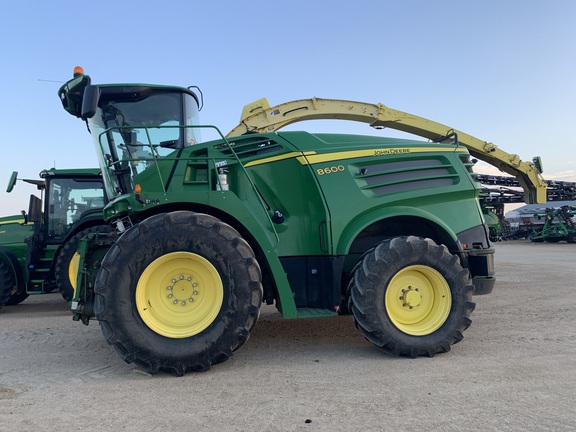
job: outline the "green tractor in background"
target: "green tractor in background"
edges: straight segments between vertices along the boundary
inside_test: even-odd
[[[494,206],[482,205],[482,209],[483,215],[489,230],[489,239],[493,242],[501,241],[503,232],[501,218],[496,214]]]
[[[532,232],[527,238],[533,242],[543,242],[556,243],[561,241],[565,241],[569,243],[576,243],[576,225],[574,221],[576,214],[576,206],[569,206],[565,205],[558,208],[550,207],[545,209],[544,214],[535,214],[534,217],[539,220],[543,218],[545,219],[544,225],[540,230]]]
[[[95,232],[109,232],[112,228],[103,220],[102,209],[106,202],[100,169],[51,169],[40,172],[41,179],[23,179],[22,181],[35,185],[40,190],[41,198],[31,194],[28,213],[23,210],[21,215],[0,218],[0,307],[21,303],[31,294],[48,293],[58,288],[66,301],[70,301],[74,294],[75,279],[71,275],[75,276],[74,259],[79,240],[86,235]],[[17,172],[13,172],[6,191],[11,193],[17,180]]]

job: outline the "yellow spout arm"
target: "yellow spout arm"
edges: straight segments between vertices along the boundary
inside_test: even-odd
[[[546,203],[546,183],[541,177],[534,163],[521,160],[518,155],[505,152],[493,144],[479,139],[446,125],[411,114],[390,108],[382,104],[374,104],[354,101],[316,98],[297,100],[270,107],[268,100],[264,98],[244,106],[240,123],[228,133],[227,137],[237,136],[247,133],[257,133],[274,132],[295,122],[318,119],[337,119],[362,122],[376,128],[389,128],[406,132],[438,142],[451,134],[456,134],[460,145],[465,146],[472,156],[488,163],[504,172],[516,177],[523,188],[526,203]]]

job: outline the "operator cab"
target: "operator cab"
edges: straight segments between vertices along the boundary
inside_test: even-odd
[[[134,191],[133,178],[162,158],[177,159],[183,148],[200,142],[199,128],[190,127],[199,125],[198,114],[201,105],[198,96],[190,89],[178,87],[140,84],[108,85],[90,85],[90,78],[81,71],[75,72],[75,78],[63,86],[59,92],[63,105],[68,112],[87,121],[88,127],[92,135],[103,174],[106,192],[111,198]]]
[[[130,192],[134,189],[131,179],[155,163],[157,159],[172,156],[176,159],[184,147],[200,142],[198,129],[185,127],[198,125],[198,102],[194,94],[186,89],[144,86],[115,86],[101,87],[98,104],[95,115],[87,120],[94,140],[100,165],[108,174],[105,178],[108,193],[113,197]]]

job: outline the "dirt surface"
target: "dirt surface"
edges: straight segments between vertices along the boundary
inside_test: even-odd
[[[72,321],[68,307],[58,293],[31,297],[21,304],[0,309],[0,431],[211,431],[542,431],[573,431],[576,423],[576,244],[534,244],[519,240],[496,244],[498,282],[493,294],[474,298],[477,304],[472,325],[465,333],[465,339],[448,353],[431,358],[408,359],[387,357],[366,341],[355,328],[350,317],[283,321],[273,309],[265,307],[249,341],[228,361],[204,373],[191,373],[179,378],[167,374],[149,375],[130,364],[125,364],[105,342],[96,321],[87,326]]]

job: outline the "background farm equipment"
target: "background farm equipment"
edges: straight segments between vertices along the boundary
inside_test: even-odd
[[[32,294],[40,294],[50,292],[58,288],[65,300],[70,301],[73,296],[75,281],[71,276],[76,274],[74,256],[80,239],[89,233],[111,231],[111,227],[103,220],[102,211],[105,201],[102,179],[99,169],[75,169],[67,170],[51,169],[40,172],[40,179],[22,179],[38,187],[41,197],[31,194],[28,213],[23,210],[21,215],[0,218],[0,306],[18,304]],[[6,192],[12,191],[17,180],[17,173],[13,172]]]
[[[505,204],[517,204],[526,202],[524,192],[519,182],[514,177],[477,174],[477,179],[482,185],[482,190],[479,197],[484,213],[485,218],[490,230],[490,236],[492,241],[512,239],[527,238],[541,230],[546,222],[544,216],[548,207],[552,209],[558,209],[565,206],[569,207],[576,203],[576,182],[560,181],[546,181],[546,203],[552,203],[552,205],[542,204],[528,204],[516,210],[517,215],[515,219],[507,219],[505,213]]]
[[[548,207],[543,214],[538,214],[534,215],[535,218],[544,220],[544,224],[540,230],[532,232],[528,238],[533,242],[547,242],[554,243],[562,241],[566,241],[569,243],[576,243],[576,225],[574,221],[576,214],[576,206],[563,206],[558,208]]]

